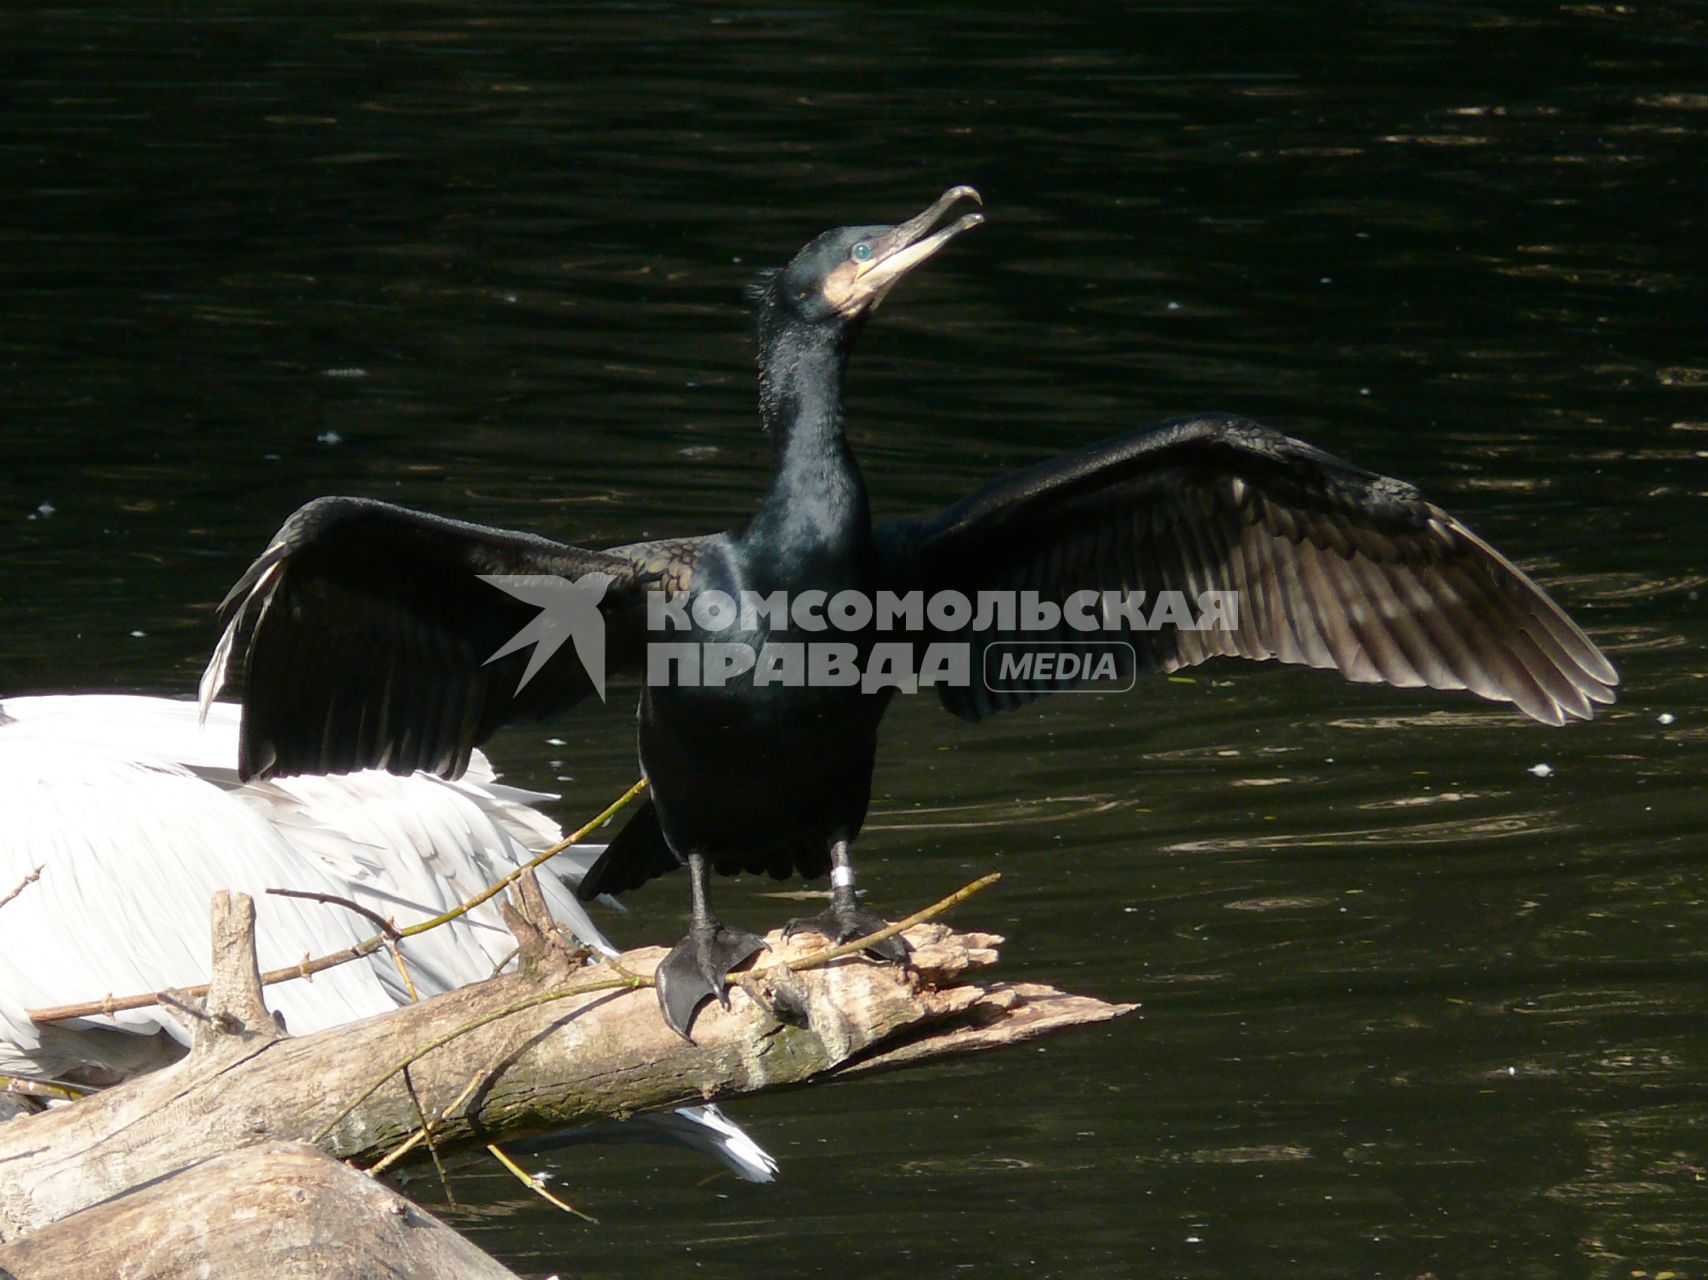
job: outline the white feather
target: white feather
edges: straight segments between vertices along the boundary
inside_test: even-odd
[[[120,695],[55,695],[0,699],[0,896],[40,867],[40,876],[0,910],[0,1076],[106,1084],[174,1059],[191,1038],[186,1022],[160,1006],[38,1027],[23,1010],[203,983],[209,957],[209,899],[218,888],[249,893],[257,904],[257,949],[264,970],[348,947],[373,933],[373,923],[342,907],[266,894],[267,888],[290,888],[349,898],[402,926],[443,913],[561,839],[560,829],[533,804],[549,797],[499,785],[488,761],[478,751],[466,776],[452,783],[424,773],[402,778],[378,771],[239,784],[235,775],[240,708],[215,702],[200,716],[195,702]],[[366,960],[267,988],[268,1004],[299,1034],[390,1009],[409,998],[390,956],[382,950]],[[405,941],[402,949],[422,998],[490,976],[515,947],[494,900],[456,921]],[[659,1133],[714,1152],[745,1178],[768,1181],[776,1164],[713,1108],[689,1108],[666,1121]],[[552,912],[569,932],[604,954],[616,954],[577,901],[571,888],[597,849],[575,845],[537,877]]]

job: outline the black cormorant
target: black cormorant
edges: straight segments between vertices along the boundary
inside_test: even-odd
[[[688,629],[650,640],[744,644],[823,639],[774,613],[730,619],[680,605],[744,599],[859,597],[1027,592],[1057,605],[1085,592],[1234,593],[1238,608],[1209,629],[1120,624],[1125,667],[1169,672],[1221,654],[1331,668],[1356,681],[1471,691],[1554,725],[1612,701],[1618,675],[1602,653],[1522,571],[1408,484],[1366,471],[1246,419],[1205,413],[1116,437],[996,480],[938,515],[873,524],[862,475],[844,433],[839,387],[863,322],[900,276],[983,218],[975,211],[933,230],[973,189],[957,186],[905,224],[831,230],[754,287],[762,417],[774,443],[771,482],[755,514],[735,532],[594,551],[355,498],[322,498],[295,512],[225,601],[227,627],[203,683],[208,697],[231,677],[244,685],[243,776],[381,768],[456,775],[501,722],[568,708],[604,678],[566,645],[519,688],[526,653],[491,659],[539,616],[535,606],[496,590],[479,575],[550,575],[598,583],[606,671],[640,673],[649,662],[648,594],[667,595]],[[769,679],[738,669],[725,683],[646,680],[639,701],[639,753],[651,794],[581,885],[584,895],[625,890],[685,862],[691,872],[692,929],[658,969],[663,1016],[685,1036],[695,1010],[762,942],[718,923],[706,906],[708,872],[832,875],[831,909],[814,924],[838,939],[864,935],[879,922],[856,905],[849,849],[867,814],[878,724],[894,689]],[[1083,637],[1064,626],[1042,636],[1012,612],[967,619],[950,611],[907,615],[911,651],[942,641],[967,645],[973,679],[937,686],[944,707],[972,721],[1060,687],[1045,679],[992,689],[978,676],[991,645],[1051,639],[1069,651]],[[869,625],[848,636],[865,659],[881,637]]]

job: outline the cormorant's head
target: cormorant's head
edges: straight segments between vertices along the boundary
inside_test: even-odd
[[[936,253],[954,236],[985,221],[982,212],[967,212],[948,225],[932,231],[945,213],[965,198],[982,204],[981,196],[970,185],[952,187],[924,211],[898,226],[843,227],[824,233],[805,247],[786,268],[759,283],[756,294],[813,325],[858,319],[873,309],[904,274]]]

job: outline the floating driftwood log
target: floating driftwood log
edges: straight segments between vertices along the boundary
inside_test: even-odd
[[[299,1144],[366,1168],[420,1141],[424,1119],[436,1150],[879,1069],[1024,1041],[1050,1031],[1112,1019],[1129,1008],[1032,984],[974,983],[970,976],[995,962],[1000,938],[926,923],[906,931],[915,957],[911,972],[844,953],[812,935],[770,936],[771,951],[732,989],[729,1009],[703,1008],[691,1044],[664,1027],[649,976],[665,951],[648,947],[596,966],[541,922],[541,906],[506,913],[523,947],[520,971],[383,1015],[299,1039],[284,1035],[267,1012],[254,958],[252,903],[220,894],[215,901],[215,968],[194,1050],[178,1064],[76,1102],[0,1125],[0,1242],[0,1269],[21,1279],[74,1273],[48,1264],[73,1228],[114,1251],[98,1273],[151,1277],[182,1274],[144,1266],[173,1202],[192,1218],[217,1212],[200,1190],[164,1200],[211,1177],[231,1178],[238,1161],[256,1183],[256,1163],[283,1162],[274,1178],[280,1188],[301,1180],[301,1192],[244,1202],[285,1217],[352,1196],[351,1183],[321,1170]],[[178,1238],[172,1266],[206,1265],[212,1274],[285,1274],[265,1265],[251,1271],[252,1236],[237,1231]],[[351,1200],[343,1211],[352,1235],[383,1249],[390,1227],[374,1216],[399,1213],[389,1195]],[[450,1272],[392,1268],[384,1274],[433,1277]],[[490,1262],[463,1275],[507,1275]]]

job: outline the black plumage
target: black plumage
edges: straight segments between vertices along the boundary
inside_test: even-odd
[[[1088,447],[997,481],[933,518],[879,525],[875,536],[890,589],[1033,589],[1058,602],[1077,590],[1232,591],[1244,602],[1237,629],[1122,629],[1142,670],[1172,671],[1223,655],[1335,669],[1351,681],[1476,692],[1553,726],[1591,716],[1594,704],[1610,702],[1618,675],[1603,655],[1526,574],[1412,486],[1353,466],[1307,444],[1236,416],[1210,414],[1187,417]],[[944,704],[972,721],[1031,699],[944,685]],[[1019,634],[985,631],[966,635],[978,651]],[[1073,640],[1065,625],[1054,637]]]
[[[829,231],[754,288],[762,421],[773,437],[773,473],[755,516],[730,533],[592,551],[355,499],[322,499],[295,514],[226,600],[227,629],[203,682],[208,697],[229,679],[244,685],[244,776],[380,767],[455,775],[501,722],[563,710],[588,695],[595,682],[566,645],[517,693],[525,653],[488,661],[537,611],[482,582],[477,574],[600,575],[606,671],[635,674],[646,667],[648,591],[698,600],[707,593],[1032,592],[1059,605],[1079,591],[1236,592],[1238,624],[1210,630],[1116,626],[1127,667],[1167,672],[1225,655],[1335,669],[1351,680],[1472,691],[1550,725],[1590,716],[1618,685],[1614,667],[1534,582],[1471,531],[1404,483],[1351,466],[1309,445],[1235,416],[1200,414],[1113,438],[999,479],[935,516],[873,524],[862,475],[844,434],[839,386],[860,326],[898,278],[981,218],[972,212],[933,232],[942,215],[974,192],[956,187],[906,224]],[[693,928],[658,971],[664,1016],[685,1035],[695,1008],[760,941],[717,923],[706,906],[708,872],[819,876],[834,868],[832,910],[814,926],[847,938],[878,923],[856,905],[849,849],[867,814],[878,725],[893,691],[764,685],[749,677],[713,687],[644,682],[639,713],[640,756],[652,793],[583,881],[583,895],[627,890],[684,862],[691,868]],[[915,647],[964,641],[974,680],[938,691],[945,708],[970,721],[1028,702],[1063,685],[1045,680],[993,690],[977,677],[986,650],[1021,633],[969,624],[950,634],[918,629],[905,638]],[[814,638],[760,621],[723,632],[697,625],[672,640],[746,642]],[[1023,634],[1070,648],[1086,638],[1064,624],[1054,635]],[[879,637],[870,631],[854,638],[867,654]]]

